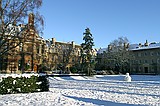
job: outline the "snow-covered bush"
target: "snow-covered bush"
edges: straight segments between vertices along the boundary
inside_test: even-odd
[[[0,94],[5,94],[20,93],[38,92],[47,91],[49,90],[49,81],[48,81],[46,76],[42,75],[34,74],[36,75],[30,74],[24,74],[18,75],[12,74],[14,75],[1,75],[0,78]]]

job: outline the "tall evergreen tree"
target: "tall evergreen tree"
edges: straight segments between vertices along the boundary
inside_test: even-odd
[[[81,44],[82,48],[81,52],[82,60],[82,69],[85,71],[87,71],[87,75],[89,75],[89,77],[92,73],[91,74],[92,70],[91,64],[92,62],[92,50],[94,45],[93,38],[92,34],[91,33],[89,28],[86,28],[84,33],[82,34],[84,35],[83,39],[85,42]]]

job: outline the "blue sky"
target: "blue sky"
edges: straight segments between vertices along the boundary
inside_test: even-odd
[[[75,41],[76,44],[80,44],[85,41],[82,40],[83,36],[83,32],[85,31],[85,28],[89,27],[94,38],[95,48],[105,48],[112,41],[117,38],[121,36],[125,36],[129,39],[130,43],[144,43],[146,39],[149,42],[160,42],[160,0],[43,0],[43,5],[40,11],[44,18],[45,22],[44,33],[43,37],[46,39],[49,39],[53,37],[58,41],[65,41],[63,42]]]

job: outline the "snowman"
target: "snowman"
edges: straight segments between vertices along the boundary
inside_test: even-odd
[[[124,79],[125,81],[130,82],[131,82],[131,76],[130,78],[129,73],[126,73],[126,75]]]

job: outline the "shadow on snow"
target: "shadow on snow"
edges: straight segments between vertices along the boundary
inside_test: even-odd
[[[92,103],[96,105],[109,106],[138,106],[134,104],[117,103],[109,101],[102,100],[87,98],[77,97],[73,96],[69,96],[63,95],[63,96],[77,100],[85,102]],[[137,105],[140,106],[145,106],[143,105]]]

